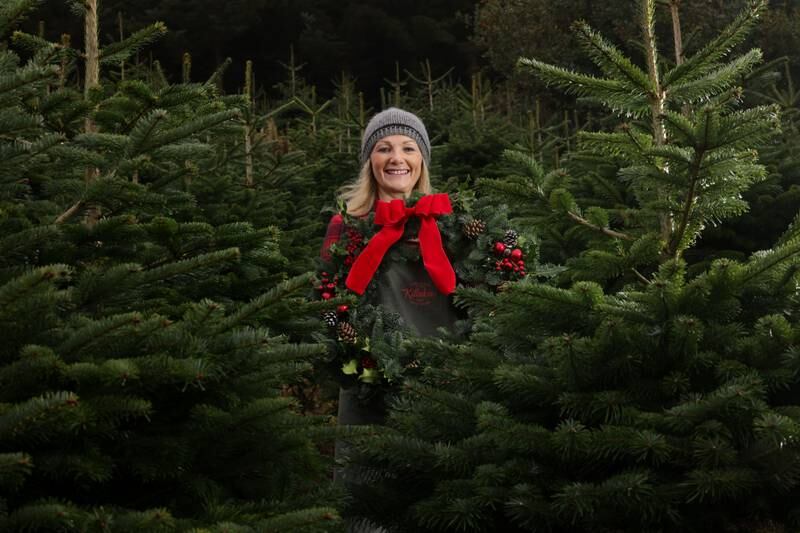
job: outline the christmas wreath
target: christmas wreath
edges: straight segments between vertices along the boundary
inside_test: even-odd
[[[457,287],[479,287],[496,291],[508,283],[523,279],[528,273],[527,257],[536,255],[530,249],[536,241],[521,236],[509,226],[504,206],[472,207],[477,202],[467,194],[413,196],[407,201],[380,202],[377,208],[366,217],[352,217],[340,206],[341,235],[327,249],[315,280],[316,296],[332,304],[322,314],[332,348],[332,362],[343,380],[371,386],[399,381],[406,372],[419,366],[408,354],[403,343],[412,333],[397,314],[370,303],[381,267],[391,261],[423,261],[436,288],[445,294]],[[419,246],[392,246],[396,241],[418,239]]]

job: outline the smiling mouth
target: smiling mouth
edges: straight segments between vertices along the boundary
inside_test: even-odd
[[[384,171],[386,174],[393,175],[405,175],[411,172],[407,169],[387,169]]]

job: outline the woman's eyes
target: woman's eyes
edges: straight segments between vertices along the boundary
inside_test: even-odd
[[[389,147],[387,146],[377,147],[376,150],[379,153],[389,153],[393,150]],[[404,148],[403,146],[403,151],[407,153],[412,153],[416,152],[416,148],[411,146],[405,146]]]

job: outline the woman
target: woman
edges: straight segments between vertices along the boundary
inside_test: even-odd
[[[350,215],[364,217],[377,207],[385,208],[396,200],[405,200],[414,192],[431,195],[430,172],[430,141],[424,125],[415,114],[396,108],[390,108],[375,115],[365,127],[360,155],[362,169],[356,181],[342,189],[341,197]],[[441,241],[422,251],[422,261],[373,265],[379,267],[374,302],[400,315],[408,327],[422,335],[433,335],[439,327],[451,327],[456,317],[449,296],[455,285],[455,276],[446,256],[425,257],[441,250]],[[334,215],[329,224],[323,248],[323,258],[330,246],[340,238],[344,228],[342,216]],[[353,280],[365,258],[356,260],[347,283],[350,289],[362,295],[366,286]],[[426,196],[434,201],[431,209],[449,213],[449,201],[445,194]],[[394,245],[419,246],[419,236],[411,235]],[[422,223],[434,221],[436,213],[427,216],[411,215],[401,222],[423,218]]]
[[[367,296],[368,302],[398,314],[409,329],[423,336],[433,335],[439,327],[452,328],[457,316],[449,296],[455,288],[455,274],[443,248],[435,218],[451,213],[449,200],[445,194],[431,194],[430,173],[431,146],[425,126],[415,114],[396,108],[390,108],[375,115],[365,127],[360,155],[362,167],[356,182],[344,187],[340,196],[350,216],[364,217],[374,210],[376,224],[382,226],[352,265],[345,283],[349,289],[362,295],[369,284],[375,288]],[[384,418],[383,403],[364,405],[358,400],[356,387],[340,389],[338,419],[339,425],[381,424]],[[341,238],[344,228],[342,215],[335,215],[330,221],[323,246],[323,258],[327,257],[329,247]],[[391,250],[398,247],[403,247],[419,260],[394,260]],[[352,472],[338,471],[335,477],[350,482],[358,482]],[[424,194],[412,208],[404,203],[414,192]],[[337,443],[337,460],[346,452],[341,443]]]

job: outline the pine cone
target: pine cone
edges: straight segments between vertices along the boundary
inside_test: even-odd
[[[337,327],[337,333],[339,338],[344,342],[350,344],[355,344],[357,340],[357,333],[354,327],[348,322],[340,322]]]
[[[326,325],[331,328],[336,327],[338,323],[338,316],[336,311],[327,311],[322,314],[322,318]]]
[[[475,239],[486,230],[486,226],[485,222],[479,219],[474,219],[463,224],[463,231],[466,236],[470,239]]]
[[[503,239],[503,243],[508,247],[512,248],[517,246],[518,238],[519,236],[517,231],[511,229],[507,230]]]

